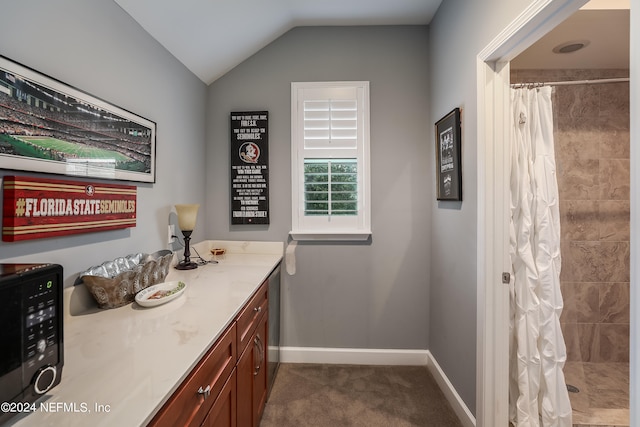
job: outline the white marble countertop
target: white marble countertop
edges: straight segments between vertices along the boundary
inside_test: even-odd
[[[192,246],[206,259],[216,258],[220,263],[204,265],[189,271],[179,271],[172,268],[165,281],[182,280],[187,286],[184,294],[172,301],[156,307],[144,308],[134,303],[116,309],[100,310],[83,285],[65,289],[64,364],[61,383],[36,402],[36,411],[27,415],[16,416],[7,424],[19,426],[131,426],[146,425],[214,342],[232,321],[253,293],[283,258],[283,242],[250,242],[206,241]],[[214,247],[227,249],[225,255],[213,257],[209,250]],[[192,259],[197,255],[192,251]]]

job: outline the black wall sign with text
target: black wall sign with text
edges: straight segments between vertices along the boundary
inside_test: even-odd
[[[268,152],[268,111],[258,111],[256,112],[234,112],[230,113],[231,133],[231,224],[269,224]]]

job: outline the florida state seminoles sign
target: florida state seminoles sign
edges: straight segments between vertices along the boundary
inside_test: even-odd
[[[75,234],[97,231],[135,227],[136,223],[136,198],[137,190],[135,186],[103,184],[26,177],[4,176],[3,181],[4,194],[3,199],[3,215],[2,240],[9,242]]]
[[[230,112],[231,124],[231,224],[269,224],[268,137],[268,111],[252,111],[248,112]]]

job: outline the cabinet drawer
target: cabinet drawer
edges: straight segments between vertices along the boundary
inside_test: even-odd
[[[259,321],[266,312],[268,308],[268,284],[266,280],[253,296],[239,315],[236,322],[237,326],[237,339],[238,355],[242,354],[248,344],[251,340],[252,335],[256,328]]]
[[[202,422],[226,383],[235,366],[237,357],[236,338],[236,328],[234,323],[225,332],[205,355],[166,403],[150,423],[149,426],[199,426]]]

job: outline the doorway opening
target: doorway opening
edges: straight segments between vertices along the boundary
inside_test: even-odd
[[[510,80],[512,84],[544,84],[552,87],[553,122],[559,196],[562,264],[560,284],[564,305],[560,323],[567,351],[564,373],[569,391],[574,425],[629,425],[629,389],[630,225],[629,62],[629,9],[595,8],[588,3],[519,55],[510,62]]]
[[[482,262],[486,262],[486,270],[479,279],[479,336],[484,342],[478,342],[479,376],[478,380],[477,425],[507,425],[508,415],[508,362],[503,355],[508,353],[508,329],[503,325],[508,324],[508,298],[505,287],[500,287],[496,280],[502,271],[509,271],[508,248],[501,243],[508,242],[508,231],[505,226],[508,222],[508,165],[509,150],[505,149],[509,135],[506,125],[509,100],[509,82],[521,79],[531,81],[532,76],[512,76],[513,71],[511,61],[579,9],[586,1],[572,0],[536,1],[508,28],[478,56],[478,119],[480,142],[479,170],[481,182],[479,189],[479,200],[488,200],[479,207],[479,242],[485,245]],[[592,288],[590,292],[576,289],[575,281],[566,288],[574,287],[572,298],[582,303],[592,297],[590,307],[598,307],[598,318],[602,313],[613,310],[604,308]],[[616,283],[633,283],[633,266],[631,274],[627,273],[621,282],[611,283],[603,281],[597,283],[606,283],[605,287],[615,287],[624,293],[625,286]],[[600,358],[607,358],[600,350],[603,341],[585,346]],[[591,326],[573,324],[574,331],[580,329],[585,336],[590,326],[592,331],[603,327],[595,322]],[[629,386],[629,373],[623,369],[618,375]],[[632,365],[635,355],[632,337],[629,352]],[[635,300],[632,290],[629,305],[632,314]],[[637,237],[630,236],[626,249],[633,245]],[[595,312],[579,314],[584,321],[586,316],[596,316]],[[633,200],[635,188],[631,183],[629,192]],[[625,425],[613,420],[606,424]],[[582,355],[582,349],[577,347],[570,351],[576,351]],[[618,312],[615,317],[625,310],[613,309]],[[616,345],[624,340],[614,339]],[[630,415],[634,416],[633,402]],[[616,321],[627,322],[618,317]],[[571,348],[571,342],[567,342],[567,347]],[[632,397],[634,388],[631,380]],[[550,80],[558,80],[557,75]],[[633,147],[629,158],[633,157]],[[633,262],[627,261],[627,267]]]

